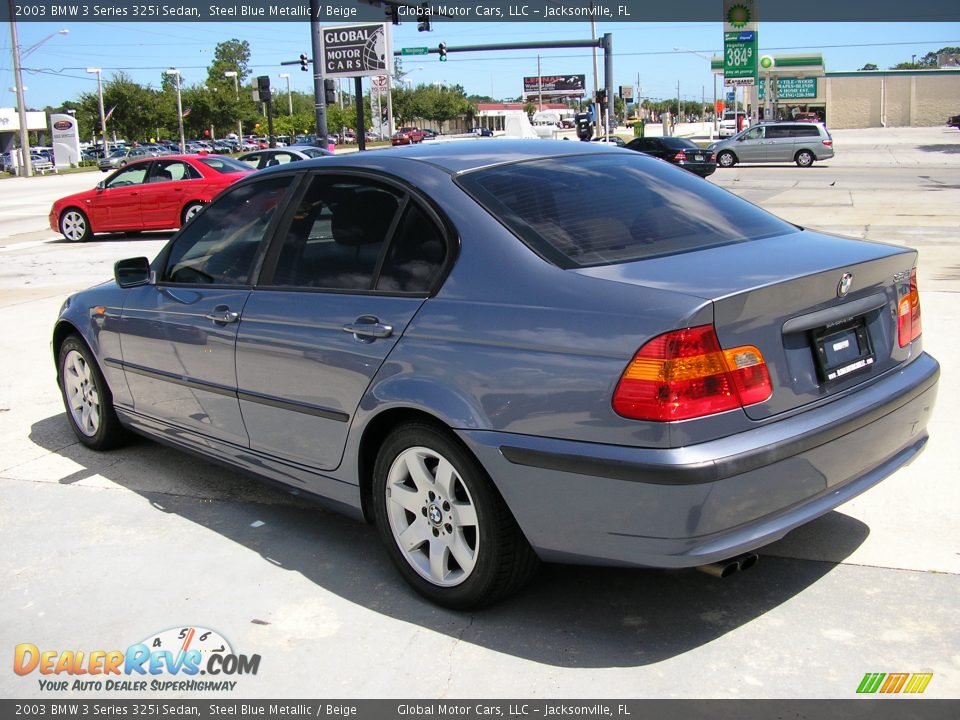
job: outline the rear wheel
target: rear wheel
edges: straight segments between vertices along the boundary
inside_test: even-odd
[[[190,202],[184,208],[182,214],[182,224],[186,224],[191,219],[202,209],[204,203],[198,202]]]
[[[518,589],[530,576],[537,565],[537,559],[502,499],[475,458],[445,432],[429,425],[409,424],[397,428],[385,441],[378,454],[374,471],[374,512],[378,530],[391,558],[406,581],[419,593],[438,604],[455,609],[466,609],[493,603]]]
[[[813,154],[807,150],[801,150],[796,154],[795,159],[797,166],[802,167],[808,167],[812,165],[815,159]]]
[[[67,239],[72,242],[83,242],[88,240],[93,236],[87,216],[81,210],[74,208],[69,208],[61,214],[59,225],[61,234]]]
[[[725,168],[730,168],[736,164],[736,156],[730,151],[726,150],[718,154],[717,159],[717,164]]]
[[[103,450],[118,446],[126,437],[126,432],[118,420],[112,404],[112,395],[95,361],[86,345],[77,336],[72,335],[63,342],[58,357],[58,365],[61,391],[70,424],[81,443],[95,450]]]

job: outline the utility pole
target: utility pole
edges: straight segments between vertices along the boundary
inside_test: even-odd
[[[311,23],[311,43],[313,62],[313,70],[315,105],[316,130],[317,134],[316,141],[319,147],[328,148],[328,132],[323,71],[322,44],[322,26],[315,18]],[[312,19],[320,16],[320,0],[310,0],[310,11]]]

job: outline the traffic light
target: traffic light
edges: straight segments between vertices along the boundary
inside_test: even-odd
[[[418,24],[417,28],[419,32],[432,31],[429,12],[429,4],[425,2],[419,6],[419,10],[417,18]]]
[[[272,98],[270,86],[270,76],[257,76],[257,86],[260,102],[270,102]]]
[[[442,42],[438,46],[439,60],[441,62],[445,62],[447,59],[447,47],[446,43]]]
[[[308,57],[306,53],[301,53],[299,57],[300,60],[301,70],[305,72],[309,70],[309,62],[310,62]]]
[[[325,103],[329,106],[335,104],[337,101],[335,87],[335,81],[329,77],[324,80],[324,85]]]
[[[598,89],[596,95],[596,103],[601,107],[601,112],[605,112],[607,101],[607,96],[606,89]]]
[[[388,4],[385,10],[385,15],[393,25],[400,25],[399,13],[399,9],[398,5],[392,4]]]

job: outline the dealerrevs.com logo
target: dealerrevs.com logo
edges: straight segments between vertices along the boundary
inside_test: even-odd
[[[30,642],[15,646],[13,667],[15,674],[22,676],[38,675],[39,690],[52,691],[140,692],[145,691],[233,691],[239,682],[231,678],[243,675],[257,675],[261,658],[260,654],[247,655],[235,653],[231,645],[222,635],[211,629],[191,626],[167,629],[130,645],[124,650],[69,650],[41,649]]]

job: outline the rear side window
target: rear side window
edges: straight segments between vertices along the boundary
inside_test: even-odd
[[[658,162],[641,154],[606,153],[542,159],[482,169],[460,176],[461,186],[540,256],[563,268],[571,268],[615,264],[794,232],[797,228],[689,173]]]
[[[792,137],[820,137],[819,129],[815,126],[811,125],[792,126],[790,130]]]

